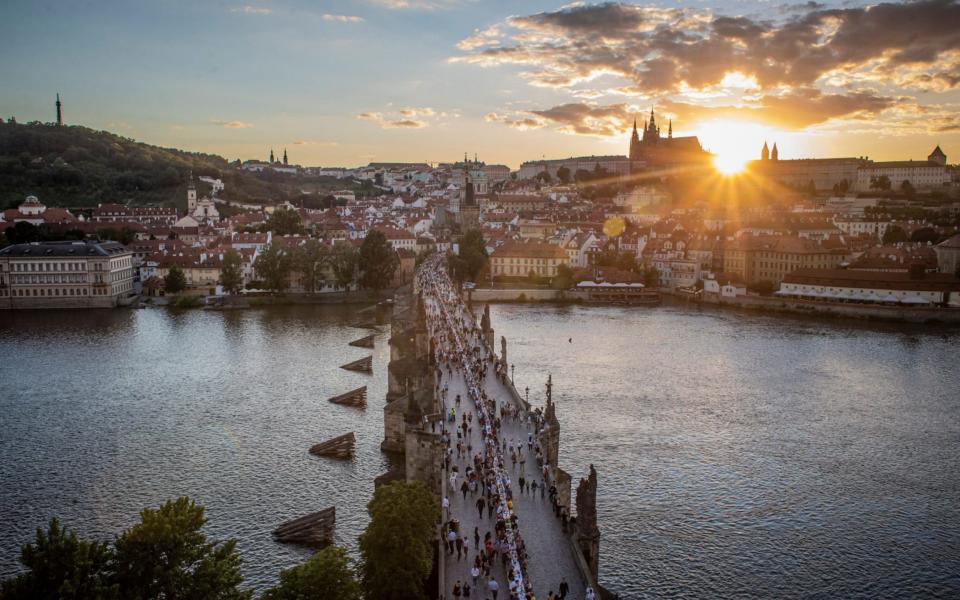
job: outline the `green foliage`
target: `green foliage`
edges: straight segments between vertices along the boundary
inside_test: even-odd
[[[242,258],[239,253],[232,249],[224,253],[220,274],[220,283],[229,294],[237,294],[243,286]]]
[[[570,182],[571,177],[571,173],[569,168],[565,166],[561,166],[557,171],[557,178],[561,183],[566,184]]]
[[[916,243],[935,243],[939,242],[941,237],[935,229],[931,227],[922,227],[913,231],[910,237],[910,241]]]
[[[274,242],[264,247],[257,259],[255,265],[257,273],[264,282],[267,289],[279,292],[286,290],[289,285],[289,276],[292,266],[291,258],[278,243]]]
[[[463,262],[464,275],[471,280],[476,281],[477,276],[483,268],[487,265],[488,259],[486,248],[486,243],[480,230],[476,229],[469,229],[462,237],[459,244],[459,257]]]
[[[554,289],[562,290],[570,288],[573,284],[573,270],[565,263],[558,265],[556,275],[551,282]]]
[[[885,231],[882,238],[882,244],[889,245],[900,243],[908,242],[908,237],[905,231],[901,227],[893,225],[895,226],[889,226]]]
[[[185,198],[185,186],[191,170],[197,175],[221,177],[224,171],[234,172],[223,158],[212,155],[161,148],[140,143],[113,134],[75,126],[56,127],[38,123],[23,125],[0,122],[0,202],[21,201],[28,194],[36,194],[46,205],[81,205],[94,206],[100,202],[172,203]]]
[[[265,229],[272,232],[276,235],[281,235],[298,234],[303,232],[302,219],[297,211],[285,208],[281,208],[276,210],[269,216],[265,225]]]
[[[648,287],[658,287],[660,284],[660,275],[658,269],[652,265],[642,271],[643,284]]]
[[[279,585],[266,591],[260,600],[361,600],[361,589],[352,562],[343,547],[329,546],[313,555],[306,563],[281,571]]]
[[[888,176],[882,175],[878,177],[872,177],[870,183],[870,189],[885,191],[889,191],[891,188],[891,182]]]
[[[61,528],[58,520],[53,518],[47,530],[37,529],[35,542],[22,547],[20,561],[28,569],[25,573],[4,581],[0,587],[0,597],[4,600],[59,600],[107,598],[116,597],[116,590],[110,588],[108,569],[110,553],[107,543],[80,540],[75,533]]]
[[[333,272],[338,287],[347,288],[354,280],[359,258],[358,252],[349,242],[343,241],[339,241],[335,243],[330,259]]]
[[[18,244],[36,242],[45,239],[44,232],[38,227],[26,221],[21,221],[6,229],[5,234],[10,244]]]
[[[158,509],[145,508],[141,513],[141,522],[124,532],[115,542],[114,580],[118,584],[124,598],[143,600],[155,598],[239,600],[250,598],[252,593],[239,590],[242,577],[240,570],[241,559],[235,550],[235,539],[221,543],[209,542],[201,530],[206,521],[203,507],[182,496],[174,501],[168,501]]]
[[[369,523],[359,540],[362,563],[362,585],[367,598],[382,600],[426,600],[425,582],[431,571],[435,546],[434,533],[439,516],[439,507],[424,483],[399,481],[376,489],[372,500],[368,503]]]
[[[184,295],[172,299],[168,304],[171,308],[182,309],[198,308],[203,306],[203,301],[201,297],[193,295]]]
[[[763,296],[769,296],[775,291],[776,287],[772,281],[766,280],[762,280],[754,283],[747,287],[749,290]]]
[[[536,175],[533,180],[548,184],[552,182],[552,178],[550,174],[546,169]]]
[[[187,283],[185,275],[182,269],[178,266],[174,265],[169,270],[164,279],[165,287],[165,291],[168,293],[178,293],[186,289]]]
[[[371,289],[378,292],[389,285],[399,264],[399,257],[383,233],[378,230],[371,230],[367,235],[359,251],[359,267],[361,274],[360,283],[364,288]]]
[[[116,241],[125,245],[129,244],[135,240],[137,234],[132,229],[125,227],[118,229],[111,227],[107,227],[105,228],[97,229],[97,235],[100,239]]]
[[[323,265],[330,260],[330,253],[328,248],[315,239],[310,239],[302,246],[297,248],[293,256],[294,269],[301,274],[301,281],[305,291],[314,292],[321,280]]]

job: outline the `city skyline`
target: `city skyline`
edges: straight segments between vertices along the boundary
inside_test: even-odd
[[[298,164],[352,166],[374,161],[451,161],[467,151],[485,161],[517,167],[524,160],[591,154],[625,154],[634,117],[642,121],[652,107],[682,135],[698,135],[706,149],[742,159],[758,157],[762,142],[777,143],[783,158],[869,155],[872,159],[923,159],[937,143],[950,155],[960,138],[958,77],[960,36],[952,26],[960,12],[955,2],[884,3],[868,10],[855,3],[762,4],[711,1],[695,9],[676,8],[673,3],[568,5],[557,2],[461,2],[454,0],[381,0],[313,3],[278,1],[133,6],[105,2],[84,8],[14,3],[3,7],[4,88],[0,94],[5,119],[54,121],[54,94],[61,93],[65,123],[109,130],[148,143],[219,154],[229,159],[265,159],[271,149]]]

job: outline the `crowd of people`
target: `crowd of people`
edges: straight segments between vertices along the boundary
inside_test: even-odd
[[[451,590],[452,598],[499,598],[500,585],[493,571],[498,561],[507,579],[506,597],[512,600],[535,600],[528,576],[525,543],[518,530],[519,518],[514,509],[515,493],[555,497],[556,489],[549,481],[549,472],[534,438],[541,425],[540,415],[526,412],[511,402],[500,402],[488,396],[484,382],[491,368],[499,378],[505,371],[485,339],[473,316],[461,300],[450,280],[441,257],[433,257],[418,270],[416,283],[428,315],[427,323],[433,362],[438,371],[436,391],[444,403],[444,425],[440,436],[445,446],[443,465],[447,478],[445,496],[443,500],[444,518],[443,533],[447,556],[470,565],[469,577],[455,582]],[[463,504],[475,506],[480,524],[485,518],[493,521],[493,529],[482,534],[478,526],[467,532],[450,510],[450,496],[462,494]],[[526,439],[509,438],[502,432],[506,421],[519,423],[529,429]],[[465,383],[466,398],[451,392],[449,381],[460,375]],[[536,456],[538,468],[532,471],[538,476],[542,468],[543,480],[526,477],[526,458]],[[569,586],[564,578],[555,595],[552,590],[547,598],[559,600],[567,595]],[[516,488],[511,475],[519,466],[520,477]],[[474,446],[476,430],[479,434],[478,448]],[[471,538],[473,558],[470,562]]]

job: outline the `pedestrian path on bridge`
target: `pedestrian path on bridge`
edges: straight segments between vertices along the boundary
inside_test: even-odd
[[[443,599],[464,598],[465,586],[469,585],[469,598],[535,598],[545,600],[552,591],[554,599],[592,600],[593,595],[576,564],[565,524],[556,514],[546,488],[552,484],[550,471],[544,472],[537,460],[536,415],[527,412],[498,374],[496,356],[483,340],[474,318],[454,291],[438,258],[434,265],[426,264],[419,276],[440,375],[438,389],[443,397],[445,438],[447,447],[443,534],[445,538]],[[489,534],[496,550],[487,575],[482,567],[477,573],[478,554],[488,554],[484,543]],[[466,473],[474,473],[476,485],[466,484]],[[493,481],[492,492],[485,490],[484,481]],[[491,591],[490,580],[495,581],[498,593]],[[489,417],[481,424],[481,410]],[[496,490],[506,490],[505,497],[498,496]],[[482,498],[483,509],[479,511],[477,503]],[[526,485],[520,491],[520,477]]]

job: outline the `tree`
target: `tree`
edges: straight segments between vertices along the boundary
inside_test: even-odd
[[[329,252],[327,248],[317,240],[311,239],[297,249],[293,257],[294,269],[301,274],[301,282],[304,289],[309,292],[315,292],[320,280],[322,267],[324,263],[329,257]]]
[[[367,234],[359,251],[360,284],[364,287],[373,290],[377,293],[389,284],[399,263],[399,257],[383,233],[378,230],[372,230]]]
[[[235,548],[237,542],[232,539],[222,543],[209,542],[201,530],[206,521],[203,508],[186,497],[164,503],[159,509],[146,508],[141,513],[141,522],[127,530],[115,541],[114,580],[118,584],[124,598],[146,599],[150,598],[240,600],[249,599],[253,593],[239,589],[242,579],[240,568],[241,559]]]
[[[61,528],[58,520],[54,518],[50,522],[47,530],[37,529],[35,543],[23,546],[19,561],[28,569],[25,573],[4,581],[0,587],[0,598],[7,600],[43,600],[109,598],[116,596],[116,590],[110,587],[108,570],[110,553],[107,543],[80,540],[75,533]]]
[[[186,289],[187,283],[185,275],[182,269],[178,266],[174,265],[169,270],[166,276],[164,277],[165,291],[169,293],[178,293]]]
[[[257,259],[255,265],[258,276],[263,281],[268,289],[280,292],[286,290],[289,285],[289,274],[291,270],[291,261],[289,256],[278,243],[274,242],[264,247]]]
[[[648,287],[658,287],[660,284],[660,275],[658,269],[654,266],[651,265],[643,271],[642,275],[643,277],[643,283]]]
[[[936,230],[931,227],[922,227],[913,231],[910,237],[910,241],[916,243],[934,243],[939,241],[940,237]]]
[[[336,546],[329,546],[314,554],[306,563],[281,571],[280,576],[280,583],[275,587],[266,590],[261,600],[361,600],[361,589],[351,560],[344,549]]]
[[[41,230],[36,226],[31,223],[24,221],[18,221],[13,226],[6,229],[5,234],[10,244],[19,244],[37,242],[42,239]]]
[[[486,243],[480,230],[476,229],[469,229],[462,237],[459,244],[459,256],[464,262],[465,275],[471,280],[475,281],[478,274],[486,265],[488,261],[488,255],[486,249]]]
[[[243,283],[242,258],[239,253],[232,249],[224,253],[220,274],[220,283],[229,294],[237,294],[241,290]]]
[[[277,235],[299,234],[303,231],[302,219],[297,211],[286,208],[278,208],[269,216],[266,222],[266,229]]]
[[[571,287],[573,283],[573,271],[566,263],[562,263],[557,268],[556,276],[552,279],[552,287],[555,289],[563,290]]]
[[[560,166],[562,167],[558,168],[556,173],[558,179],[561,183],[566,184],[570,182],[571,173],[569,168],[565,166]]]
[[[772,281],[766,280],[760,280],[749,286],[750,290],[762,296],[767,296],[771,294],[775,291],[776,287]]]
[[[891,183],[889,177],[886,175],[882,175],[878,177],[871,177],[870,185],[870,189],[874,189],[884,191],[889,191],[891,188]]]
[[[905,231],[900,227],[895,225],[887,227],[882,237],[882,243],[885,245],[889,245],[901,243],[908,241],[908,237]]]
[[[913,199],[915,196],[915,189],[909,180],[903,180],[900,187],[901,190],[908,199]]]
[[[432,570],[435,526],[440,517],[438,505],[434,501],[431,493],[423,482],[398,481],[375,489],[373,498],[367,505],[370,521],[358,540],[362,559],[361,574],[362,585],[367,598],[382,600],[415,600],[426,599],[425,582]]]
[[[333,273],[338,287],[347,288],[354,281],[358,260],[358,255],[356,250],[353,245],[345,241],[340,241],[335,243],[330,259]]]
[[[534,180],[547,184],[552,183],[552,178],[549,172],[545,168],[545,170],[537,174],[534,178]]]

